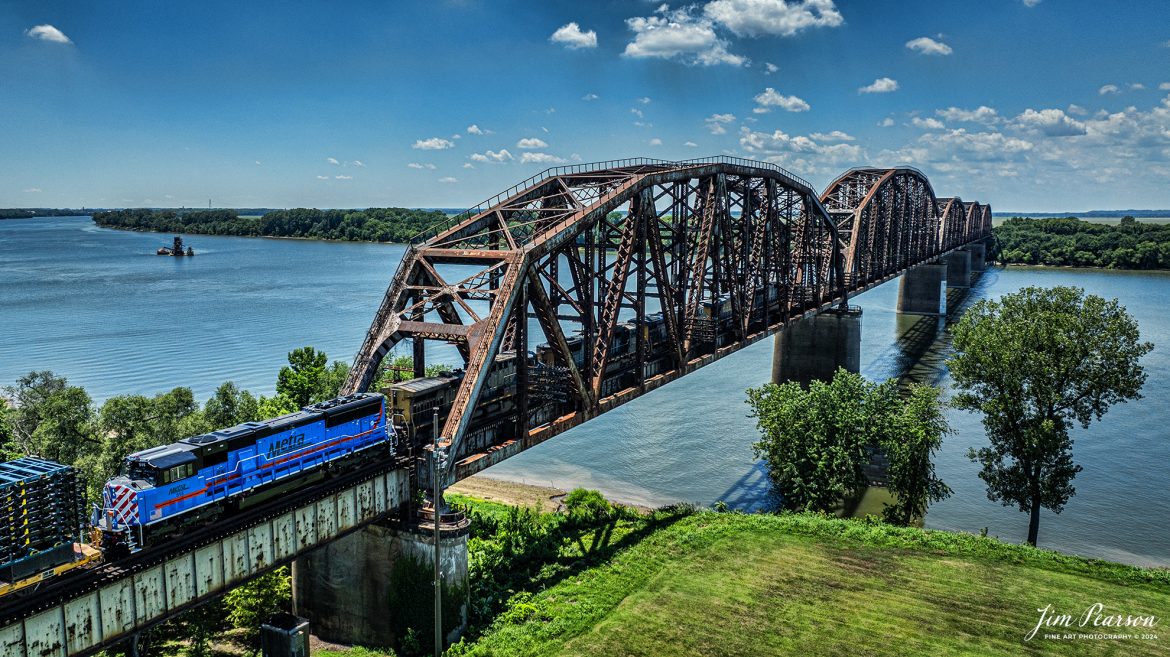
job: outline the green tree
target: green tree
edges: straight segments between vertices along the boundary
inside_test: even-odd
[[[775,487],[781,492],[786,509],[830,511],[869,485],[864,469],[876,449],[885,453],[889,462],[887,485],[895,500],[883,513],[887,520],[905,525],[924,515],[930,503],[947,497],[951,490],[935,475],[931,458],[949,429],[937,388],[911,385],[904,396],[893,379],[880,383],[869,382],[860,375],[839,368],[830,382],[814,381],[806,391],[798,384],[768,385],[748,391],[748,400],[763,436],[753,447],[757,457],[765,460]]]
[[[269,397],[261,396],[258,401],[257,417],[261,420],[265,420],[275,418],[285,414],[296,412],[300,407],[291,398],[278,393],[275,397]]]
[[[869,396],[866,381],[856,374],[839,369],[831,382],[813,381],[806,391],[798,383],[770,384],[747,391],[748,401],[764,437],[752,446],[756,455],[767,463],[771,479],[783,497],[787,509],[828,511],[839,505],[842,500],[864,489],[868,482],[862,469],[869,459],[868,449],[873,431],[865,405]]]
[[[287,610],[291,602],[291,577],[288,567],[282,567],[255,578],[231,590],[224,598],[228,621],[236,627],[246,630],[246,636],[249,643],[257,643],[260,625],[278,611]]]
[[[1076,491],[1071,482],[1081,467],[1073,462],[1069,429],[1076,422],[1086,429],[1094,418],[1099,421],[1112,404],[1138,398],[1147,375],[1138,360],[1153,347],[1149,342],[1141,342],[1137,323],[1114,298],[1111,302],[1073,287],[1040,288],[1029,287],[995,300],[981,300],[970,309],[954,329],[954,356],[947,362],[957,386],[963,390],[952,399],[956,407],[980,412],[990,445],[970,452],[971,459],[980,463],[989,499],[1030,513],[1028,543],[1036,545],[1041,507],[1059,513]]]
[[[320,389],[317,396],[313,401],[321,401],[338,397],[349,371],[349,367],[346,363],[339,361],[333,361],[325,371],[322,377]]]
[[[893,404],[892,424],[880,439],[880,446],[888,458],[887,485],[896,502],[886,505],[882,515],[888,522],[906,526],[924,516],[930,503],[950,497],[951,489],[935,475],[932,458],[941,445],[943,438],[952,431],[945,416],[939,389],[932,386],[912,385],[902,399]]]
[[[234,382],[228,381],[220,385],[214,394],[204,405],[204,418],[209,426],[213,429],[230,427],[243,422],[253,421],[259,419],[258,401],[250,392],[238,389]]]
[[[6,395],[12,400],[14,408],[9,414],[9,430],[12,435],[10,456],[33,455],[71,465],[97,449],[99,442],[93,431],[93,411],[90,398],[83,388],[68,385],[67,380],[48,371],[37,371],[20,378],[15,385],[4,388]]]
[[[309,345],[294,350],[288,354],[289,366],[282,367],[278,374],[276,390],[278,394],[288,397],[299,407],[306,406],[322,395],[328,359],[324,352],[319,352]]]

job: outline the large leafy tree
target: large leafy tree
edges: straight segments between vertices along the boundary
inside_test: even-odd
[[[5,387],[6,396],[12,400],[14,408],[8,414],[8,428],[12,435],[9,446],[11,457],[33,455],[71,465],[97,449],[99,442],[92,429],[93,413],[90,397],[83,388],[69,385],[66,379],[47,371],[37,371],[21,377],[14,386]]]
[[[213,429],[230,427],[243,422],[259,420],[258,400],[247,390],[240,390],[233,382],[229,381],[220,385],[213,396],[205,403],[203,412],[207,425]]]
[[[1035,288],[1030,286],[996,300],[981,300],[970,309],[954,329],[954,355],[948,364],[957,386],[963,390],[952,399],[956,407],[980,412],[990,445],[970,452],[970,458],[982,465],[980,476],[987,484],[987,497],[1030,514],[1027,542],[1036,545],[1041,507],[1059,513],[1076,491],[1071,482],[1082,467],[1073,462],[1070,429],[1075,423],[1087,428],[1093,419],[1100,420],[1112,404],[1138,398],[1146,375],[1139,361],[1153,346],[1140,340],[1138,324],[1115,299],[1109,301],[1074,287]]]
[[[943,416],[938,393],[934,389],[913,387],[904,399],[893,380],[878,384],[841,369],[830,382],[813,381],[806,391],[798,383],[770,384],[746,392],[763,437],[753,446],[757,457],[765,460],[775,487],[781,492],[787,509],[830,511],[869,485],[864,470],[876,448],[884,451],[890,459],[889,487],[897,502],[884,512],[887,518],[905,525],[924,514],[928,503],[947,496],[950,491],[935,475],[929,458],[949,429]]]
[[[951,489],[935,475],[932,457],[941,445],[943,438],[952,431],[944,413],[939,389],[932,386],[911,385],[897,402],[888,402],[886,408],[892,409],[887,430],[878,435],[877,439],[888,460],[887,485],[896,502],[887,504],[883,514],[886,521],[906,526],[924,516],[930,503],[950,497]]]
[[[280,369],[276,388],[278,395],[283,395],[293,401],[298,408],[323,398],[326,391],[327,366],[328,360],[326,353],[317,351],[311,345],[293,350],[288,355],[289,365]]]

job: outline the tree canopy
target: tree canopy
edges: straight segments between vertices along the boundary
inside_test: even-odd
[[[1126,216],[1116,225],[1083,221],[1075,218],[1032,219],[1015,217],[992,229],[998,245],[999,259],[1005,263],[1039,265],[1093,267],[1104,267],[1120,269],[1170,269],[1170,224],[1137,221],[1133,216]]]
[[[951,490],[935,476],[930,458],[949,429],[937,389],[912,385],[903,398],[893,379],[879,384],[868,381],[859,375],[840,368],[830,382],[813,381],[805,391],[798,383],[770,384],[747,391],[749,403],[763,437],[753,446],[757,457],[766,461],[771,478],[789,510],[831,511],[869,485],[863,468],[869,463],[873,450],[883,450],[889,459],[888,485],[896,501],[883,512],[888,520],[906,525],[923,515],[929,503],[947,497]]]
[[[241,216],[234,210],[198,210],[186,211],[138,209],[116,210],[93,213],[93,221],[99,226],[124,229],[194,234],[311,238],[348,241],[405,242],[425,229],[446,219],[444,212],[402,208],[369,208],[362,210],[327,210],[298,208],[287,210],[272,210],[259,217]]]
[[[1138,324],[1115,299],[1109,301],[1074,287],[1037,288],[1030,286],[996,300],[983,299],[970,308],[954,329],[954,356],[947,362],[957,387],[963,390],[953,397],[953,406],[982,413],[989,445],[970,452],[971,459],[982,464],[980,476],[987,484],[988,498],[1030,513],[1028,543],[1036,544],[1041,507],[1059,513],[1076,491],[1071,482],[1082,467],[1073,462],[1070,429],[1076,423],[1087,429],[1092,420],[1100,420],[1112,404],[1138,398],[1147,376],[1138,360],[1153,347],[1140,339]]]

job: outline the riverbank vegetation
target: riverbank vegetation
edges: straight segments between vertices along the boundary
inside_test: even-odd
[[[997,259],[1007,264],[1089,267],[1101,267],[1119,269],[1170,269],[1170,224],[1139,221],[1130,215],[1113,225],[1070,218],[1035,219],[1015,217],[994,228],[993,233],[996,240]]]
[[[326,210],[300,208],[268,211],[261,216],[241,216],[234,210],[202,210],[184,211],[139,209],[115,210],[93,213],[93,220],[98,226],[121,229],[173,233],[262,237],[278,237],[352,241],[389,242],[405,242],[427,228],[448,218],[444,212],[402,208],[369,208],[362,210]]]

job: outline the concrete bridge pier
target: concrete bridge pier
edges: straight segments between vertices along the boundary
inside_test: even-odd
[[[798,320],[775,335],[772,377],[774,383],[796,382],[806,388],[814,380],[829,381],[838,368],[843,368],[851,372],[860,372],[861,307],[850,307],[845,309],[835,308]]]
[[[959,249],[951,252],[943,257],[943,261],[946,265],[947,288],[966,288],[970,287],[971,279],[971,252]]]
[[[943,279],[947,276],[947,266],[943,264],[933,263],[918,266],[906,272],[900,279],[897,309],[900,314],[921,315],[941,315]]]
[[[963,250],[970,254],[970,271],[974,273],[983,272],[986,268],[986,244],[982,242],[967,245]]]
[[[429,645],[433,636],[433,578],[434,560],[433,525],[426,521],[407,524],[391,521],[373,524],[320,548],[297,560],[293,566],[293,605],[295,614],[310,620],[314,634],[326,641],[356,645],[397,647],[408,627],[412,628],[424,646]],[[462,520],[440,525],[441,568],[443,575],[443,624],[448,644],[458,639],[467,624],[469,582],[467,542],[470,522]]]

